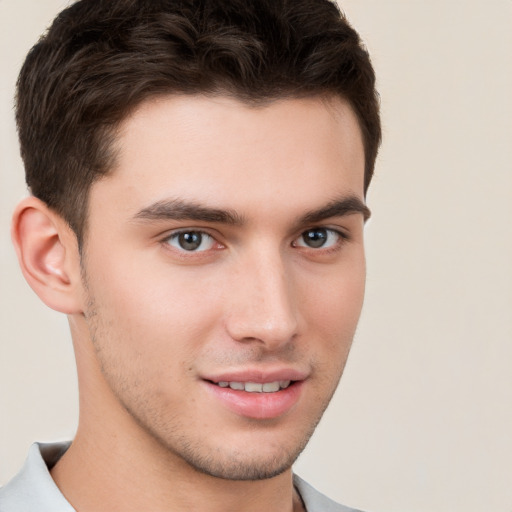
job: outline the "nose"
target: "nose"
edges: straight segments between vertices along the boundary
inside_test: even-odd
[[[297,333],[298,327],[298,314],[291,271],[287,269],[278,250],[274,252],[254,254],[245,261],[240,262],[232,276],[229,288],[231,297],[229,309],[226,313],[226,328],[231,338],[237,341],[256,341],[264,345],[269,350],[276,350],[293,340]]]

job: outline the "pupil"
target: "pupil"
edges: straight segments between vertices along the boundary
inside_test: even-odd
[[[189,251],[197,249],[201,245],[202,239],[201,233],[196,232],[188,232],[184,233],[179,233],[179,243],[182,248]]]
[[[303,236],[305,243],[309,246],[314,248],[318,248],[323,246],[327,240],[327,231],[324,229],[318,229],[312,230],[306,232]]]

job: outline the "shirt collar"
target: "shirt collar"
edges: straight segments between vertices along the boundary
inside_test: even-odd
[[[4,487],[0,491],[0,510],[8,512],[25,512],[29,510],[36,510],[40,512],[76,512],[62,494],[51,477],[50,470],[57,461],[69,447],[70,443],[34,443],[31,447],[26,461],[20,472]]]

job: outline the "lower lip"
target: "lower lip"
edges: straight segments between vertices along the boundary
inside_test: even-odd
[[[255,419],[272,419],[283,415],[292,409],[299,400],[304,380],[295,382],[287,388],[273,393],[254,393],[226,388],[222,388],[210,382],[204,381],[209,391],[229,409],[238,415]]]

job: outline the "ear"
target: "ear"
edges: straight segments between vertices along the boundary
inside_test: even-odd
[[[67,223],[57,214],[48,208],[45,203],[32,196],[21,201],[13,215],[11,234],[22,272],[27,282],[44,303],[53,309],[66,314],[74,314],[83,312],[82,303],[83,291],[80,267],[80,258],[76,236]]]

